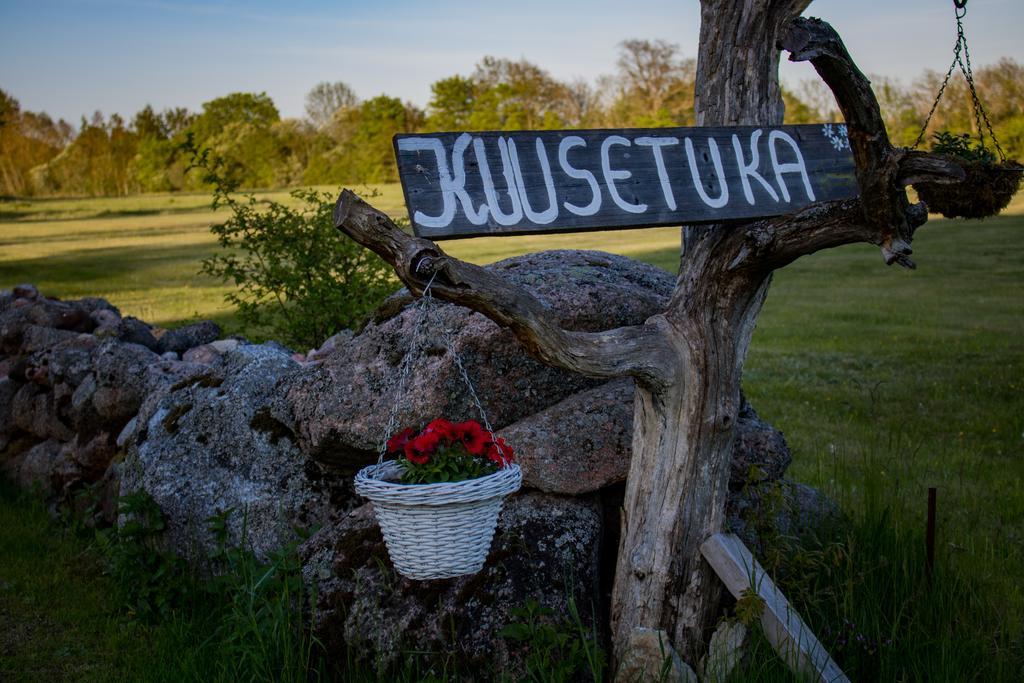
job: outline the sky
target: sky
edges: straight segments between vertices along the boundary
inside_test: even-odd
[[[303,116],[305,94],[320,81],[345,81],[364,99],[384,93],[425,106],[430,98],[430,83],[453,74],[468,74],[484,55],[530,60],[564,81],[580,77],[590,81],[615,70],[618,43],[628,38],[663,39],[680,45],[682,55],[696,58],[699,23],[698,0],[561,1],[414,0],[305,2],[146,0],[0,0],[0,87],[19,100],[23,109],[45,112],[73,123],[97,110],[129,117],[148,103],[159,109],[180,106],[199,111],[203,102],[235,91],[268,92],[284,117]],[[951,61],[956,36],[952,0],[815,0],[805,14],[822,17],[836,27],[862,71],[910,81],[927,68],[944,73]],[[975,69],[1005,56],[1024,62],[1024,0],[970,0],[965,26]],[[808,64],[786,64],[782,68],[783,81],[793,85],[816,76]]]

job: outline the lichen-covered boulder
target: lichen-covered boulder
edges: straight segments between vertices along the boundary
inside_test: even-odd
[[[632,456],[632,438],[634,385],[631,379],[619,379],[576,394],[548,408],[527,417],[499,431],[499,435],[515,448],[524,476],[524,485],[549,492],[578,495],[597,491],[608,486],[625,481]],[[748,483],[776,480],[781,477],[792,459],[783,435],[758,417],[752,407],[744,400],[737,420],[730,474],[730,487],[736,491]]]
[[[743,398],[736,424],[729,483],[730,490],[736,491],[749,484],[774,481],[782,478],[793,458],[783,434],[759,417],[752,405]]]
[[[143,346],[155,352],[159,352],[160,345],[153,333],[153,328],[145,322],[133,317],[129,316],[121,319],[118,326],[117,335],[120,340],[129,343],[137,344]]]
[[[510,331],[465,308],[438,302],[430,321],[424,327],[425,351],[412,365],[405,393],[399,402],[398,426],[420,426],[437,417],[459,420],[478,418],[477,410],[442,336],[448,330],[494,428],[504,427],[600,383],[577,374],[547,366],[527,355]],[[372,459],[380,443],[390,409],[398,399],[394,391],[402,358],[406,354],[422,314],[420,308],[402,309],[411,299],[400,292],[382,306],[374,320],[350,341],[338,343],[332,353],[317,356],[319,365],[296,377],[287,393],[302,448],[316,459],[351,471]],[[567,329],[593,331],[640,323],[665,309],[675,279],[665,271],[621,256],[589,251],[552,251],[516,257],[487,267],[535,294]]]
[[[0,375],[0,434],[9,434],[13,432],[15,428],[13,422],[14,398],[20,388],[21,384],[4,375]]]
[[[523,470],[524,486],[548,492],[577,495],[589,493],[625,480],[630,464],[633,414],[633,380],[618,379],[578,393],[509,426],[497,433],[516,450],[516,457]]]
[[[48,348],[46,357],[47,371],[50,385],[65,384],[71,387],[78,387],[94,370],[94,355],[100,345],[100,340],[90,334],[77,334]]]
[[[72,425],[59,416],[52,391],[38,384],[30,382],[21,384],[11,399],[10,410],[11,425],[15,428],[33,435],[41,440],[52,439],[67,441],[76,436]]]
[[[111,339],[103,342],[94,355],[94,370],[96,386],[92,399],[95,410],[103,419],[125,423],[135,415],[151,387],[147,369],[161,360],[157,354],[141,345],[125,343]]]
[[[214,366],[181,364],[191,369],[183,379],[148,398],[125,441],[128,450],[121,477],[121,494],[142,490],[153,498],[166,515],[168,545],[181,554],[195,558],[212,548],[212,539],[206,531],[207,519],[231,509],[228,527],[230,543],[250,547],[262,559],[296,537],[296,529],[309,529],[324,522],[329,516],[331,486],[347,486],[347,482],[328,481],[319,466],[303,456],[296,443],[295,435],[274,411],[282,380],[299,367],[282,347],[270,344],[240,347],[225,354]]]
[[[369,662],[393,663],[412,650],[453,655],[470,667],[479,665],[481,671],[502,671],[511,675],[519,671],[530,644],[503,639],[499,633],[505,625],[520,620],[511,613],[531,600],[561,616],[568,615],[568,600],[574,600],[585,625],[602,624],[600,570],[602,515],[599,503],[587,499],[528,493],[507,498],[486,565],[479,574],[444,580],[410,581],[394,573],[369,503],[309,539],[300,549],[307,580],[316,584],[318,599],[313,618],[313,631],[329,651],[360,653]]]

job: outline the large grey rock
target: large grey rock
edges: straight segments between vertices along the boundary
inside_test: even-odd
[[[747,649],[748,635],[748,630],[745,625],[737,621],[722,621],[716,628],[711,638],[707,655],[701,658],[698,668],[701,681],[708,683],[726,683],[732,673],[743,659]]]
[[[58,413],[53,393],[40,385],[31,383],[21,385],[11,399],[10,417],[11,423],[14,427],[42,439],[56,439],[60,441],[70,441],[75,435],[72,425],[64,421]]]
[[[498,432],[515,450],[524,474],[524,485],[549,492],[575,495],[593,492],[626,479],[632,454],[632,438],[634,387],[631,379],[619,379],[574,395],[503,429]],[[760,419],[750,405],[744,401],[737,420],[730,474],[730,487],[736,490],[751,482],[772,481],[781,477],[792,458],[782,434]]]
[[[515,449],[517,460],[523,469],[524,485],[547,492],[577,495],[595,491],[626,479],[631,453],[633,398],[633,382],[629,379],[621,379],[581,392],[505,428],[498,433]]]
[[[208,365],[213,363],[224,354],[237,348],[242,344],[238,339],[225,339],[215,341],[210,343],[195,347],[182,354],[182,360],[188,362],[204,364]]]
[[[30,283],[23,283],[13,287],[12,293],[15,298],[26,299],[37,299],[40,295],[38,289]]]
[[[37,325],[27,325],[23,333],[21,353],[29,354],[41,351],[47,351],[67,340],[77,337],[80,333],[72,331]]]
[[[14,398],[20,388],[21,384],[5,376],[0,375],[0,434],[11,434],[16,428],[13,422],[13,404]]]
[[[79,434],[68,452],[71,459],[78,467],[77,478],[92,482],[101,478],[117,454],[117,448],[114,436],[107,432],[100,432],[90,437]]]
[[[752,406],[743,398],[736,425],[729,485],[731,490],[737,490],[751,483],[776,481],[781,478],[792,461],[791,453],[782,433],[760,418]]]
[[[600,383],[576,374],[550,367],[528,357],[511,333],[481,315],[453,305],[439,303],[426,331],[426,353],[412,364],[407,392],[399,403],[398,426],[420,426],[437,417],[460,420],[478,417],[473,401],[442,339],[442,329],[451,330],[456,348],[495,429],[504,427]],[[348,342],[340,341],[333,352],[317,357],[321,364],[296,378],[288,390],[288,400],[296,421],[296,430],[304,450],[319,460],[352,470],[372,459],[381,440],[389,411],[397,399],[394,392],[399,366],[409,346],[421,314],[419,309],[401,309],[409,297],[400,293],[383,305],[375,320]],[[673,276],[659,269],[621,256],[588,251],[552,251],[512,258],[488,267],[518,285],[529,288],[568,329],[593,331],[640,323],[664,309],[675,282]]]
[[[118,338],[124,342],[136,344],[143,346],[153,351],[159,351],[159,343],[153,333],[152,327],[146,323],[134,317],[129,316],[120,320],[118,328]]]
[[[94,355],[100,346],[100,340],[91,335],[83,334],[77,334],[72,337],[62,341],[48,349],[48,371],[52,384],[65,383],[73,387],[78,387],[94,370]]]
[[[330,487],[317,466],[302,456],[291,429],[274,414],[280,381],[299,366],[279,346],[243,346],[228,353],[213,368],[202,366],[204,374],[191,374],[145,402],[133,433],[127,440],[128,452],[121,478],[121,493],[144,490],[156,501],[167,517],[166,542],[177,552],[192,557],[213,547],[205,522],[219,512],[234,510],[229,520],[229,541],[236,545],[247,544],[262,558],[296,537],[294,529],[315,527],[329,516]]]
[[[482,671],[521,672],[521,663],[531,644],[505,640],[499,634],[502,627],[519,619],[510,612],[532,600],[560,615],[566,615],[568,599],[574,599],[585,624],[601,623],[599,561],[602,526],[600,505],[583,499],[528,493],[508,497],[486,565],[479,574],[446,580],[412,581],[398,576],[391,566],[370,504],[362,506],[335,524],[320,531],[300,548],[307,580],[317,584],[318,602],[312,627],[329,651],[359,653],[369,661],[393,662],[409,649],[451,654],[470,669],[479,664]]]
[[[18,297],[16,293],[15,299],[0,314],[0,352],[10,354],[20,353],[26,329],[30,326],[37,326],[75,332],[92,332],[96,325],[91,316],[94,311],[101,309],[117,310],[104,300],[96,298],[89,298],[72,301],[61,301],[35,296]]]

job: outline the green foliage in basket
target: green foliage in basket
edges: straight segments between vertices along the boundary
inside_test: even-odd
[[[462,481],[489,475],[510,464],[513,458],[513,449],[473,420],[455,424],[444,419],[436,419],[419,432],[409,428],[391,437],[387,444],[387,452],[394,457],[402,471],[402,483],[419,484]]]
[[[932,151],[938,153],[959,158],[964,160],[992,164],[996,163],[996,157],[991,150],[979,144],[973,144],[970,135],[966,133],[957,135],[945,130],[934,134]]]

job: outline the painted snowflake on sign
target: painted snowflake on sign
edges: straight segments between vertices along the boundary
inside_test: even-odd
[[[835,124],[827,123],[823,125],[822,132],[824,136],[838,152],[850,148],[846,124]]]

